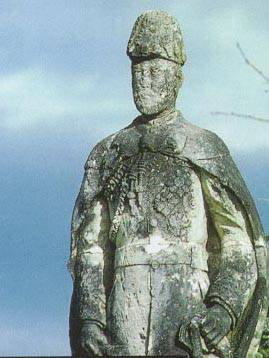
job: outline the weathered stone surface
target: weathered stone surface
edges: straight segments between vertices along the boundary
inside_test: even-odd
[[[140,355],[156,356],[174,355],[184,357],[252,357],[257,350],[267,308],[267,276],[266,259],[267,255],[263,232],[255,206],[242,178],[225,145],[216,135],[188,123],[175,108],[175,101],[183,79],[181,67],[185,61],[182,36],[179,27],[171,16],[163,12],[151,11],[139,17],[133,30],[128,46],[128,53],[132,61],[133,94],[136,107],[142,113],[129,126],[101,141],[92,151],[85,165],[85,175],[73,213],[71,251],[69,266],[74,280],[74,288],[70,312],[70,339],[73,357],[89,357],[93,355],[129,356]]]

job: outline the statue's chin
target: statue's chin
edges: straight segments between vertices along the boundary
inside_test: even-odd
[[[159,111],[147,109],[143,108],[144,109],[140,109],[139,111],[142,115],[153,116],[151,115],[156,115],[160,112]]]
[[[139,112],[143,115],[155,115],[161,112],[165,109],[165,106],[156,104],[149,104],[138,102],[136,102],[136,107]]]

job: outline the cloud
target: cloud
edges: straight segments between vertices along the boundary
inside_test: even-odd
[[[126,118],[126,125],[135,113],[130,96],[122,95],[122,90],[127,84],[127,79],[123,79],[118,85],[120,95],[113,91],[113,79],[107,81],[106,86],[110,90],[103,90],[100,75],[86,75],[80,74],[68,75],[59,73],[45,72],[38,68],[34,68],[0,76],[0,99],[1,127],[19,131],[25,130],[45,123],[46,127],[58,125],[66,125],[65,119],[70,118],[84,126],[86,121],[89,128],[97,128],[104,126],[112,132],[119,125],[115,121],[109,122],[107,118]],[[245,96],[241,97],[240,87],[229,89],[230,83],[223,83],[223,92],[218,91],[218,84],[209,78],[202,83],[198,81],[193,81],[183,86],[183,104],[179,104],[187,118],[201,126],[214,131],[222,137],[234,150],[245,151],[269,147],[269,135],[268,124],[260,123],[245,119],[213,116],[209,113],[213,110],[226,108],[239,112],[248,113],[252,109],[252,113],[257,114],[256,109],[257,103],[263,104],[262,108],[266,108],[265,98],[269,98],[267,94],[249,93],[245,92]],[[102,124],[95,119],[102,118]],[[205,101],[205,95],[211,101]],[[248,96],[255,98],[248,101]],[[257,83],[256,92],[260,88]],[[242,81],[246,80],[242,74]],[[249,102],[249,109],[245,105]]]
[[[227,116],[212,115],[211,112],[217,111],[234,112],[248,115],[248,114],[266,118],[269,118],[268,95],[259,91],[260,87],[256,85],[256,91],[252,92],[248,91],[248,86],[240,85],[236,86],[236,82],[232,79],[226,82],[223,80],[222,86],[219,84],[206,78],[202,78],[202,81],[192,82],[182,89],[181,107],[186,119],[200,126],[217,133],[226,143],[232,150],[242,152],[250,152],[259,149],[269,150],[269,123],[264,123],[245,118],[239,118],[227,115]]]
[[[15,44],[9,48],[8,43],[3,44],[10,50],[12,64],[15,58],[20,67],[0,75],[0,127],[16,130],[25,130],[45,123],[47,127],[56,125],[70,127],[65,118],[71,118],[81,127],[88,126],[89,130],[108,131],[112,132],[117,128],[114,118],[123,125],[128,123],[136,114],[132,104],[130,87],[130,79],[126,76],[129,66],[122,52],[136,15],[148,8],[163,8],[174,14],[179,20],[182,26],[189,59],[184,70],[186,79],[182,91],[182,100],[179,105],[186,117],[199,125],[215,131],[222,136],[229,146],[242,151],[268,147],[269,143],[266,124],[253,123],[249,120],[214,117],[209,114],[213,111],[230,111],[256,115],[262,117],[268,117],[268,94],[265,94],[262,82],[244,63],[235,46],[236,41],[240,41],[249,56],[266,71],[269,51],[263,51],[268,35],[267,27],[263,26],[266,11],[261,12],[252,4],[247,4],[241,0],[236,3],[229,1],[215,4],[208,0],[195,5],[187,3],[153,1],[132,5],[122,1],[115,7],[107,7],[96,4],[90,8],[81,2],[67,6],[63,13],[56,11],[62,7],[62,3],[55,5],[50,1],[47,6],[36,5],[33,0],[25,7],[15,8],[11,11],[9,7],[3,7],[3,18],[5,27],[17,36],[8,36]],[[21,31],[23,35],[23,43],[27,49],[20,61],[17,50],[21,48]],[[103,23],[101,28],[99,18],[99,14],[103,14]],[[39,63],[51,64],[46,70]],[[35,64],[31,66],[30,57],[34,58]],[[8,21],[12,23],[15,26],[8,26]],[[88,15],[92,20],[89,24]]]
[[[89,117],[102,113],[120,113],[128,111],[128,105],[120,99],[110,96],[103,96],[97,91],[100,91],[100,83],[98,84],[97,76],[78,74],[71,76],[50,73],[46,73],[37,68],[31,68],[19,72],[0,76],[0,100],[1,126],[21,130],[36,124],[41,121],[49,122],[60,121],[67,117],[73,117],[75,120],[82,117]]]
[[[214,131],[223,138],[230,148],[235,151],[251,152],[257,149],[269,150],[269,124],[256,122],[248,119],[218,116],[213,116],[209,113],[216,111],[233,112],[265,118],[269,118],[268,94],[264,92],[265,87],[262,79],[246,65],[236,46],[236,42],[240,42],[251,61],[269,73],[268,62],[268,55],[264,49],[268,32],[257,30],[253,23],[256,19],[252,16],[251,7],[240,3],[225,7],[215,6],[215,11],[207,9],[209,13],[206,21],[202,16],[201,20],[203,27],[195,38],[191,35],[189,46],[190,57],[184,69],[186,80],[182,90],[182,108],[187,118],[208,129]],[[196,33],[193,22],[188,33],[192,34]]]

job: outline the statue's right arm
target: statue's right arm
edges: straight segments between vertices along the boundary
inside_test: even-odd
[[[70,314],[70,334],[72,350],[75,352],[80,351],[79,345],[89,346],[87,351],[90,353],[98,354],[100,346],[105,345],[105,337],[103,333],[106,326],[106,295],[104,271],[107,263],[105,249],[106,251],[108,241],[109,219],[108,210],[106,202],[102,196],[100,185],[99,169],[94,160],[89,160],[90,165],[85,167],[85,172],[79,195],[78,195],[72,217],[71,240],[71,252],[69,266],[74,282]],[[98,333],[98,337],[90,337],[93,332]]]

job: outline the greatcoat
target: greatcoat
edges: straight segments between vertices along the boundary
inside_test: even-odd
[[[81,326],[85,320],[95,321],[104,329],[111,345],[110,355],[175,355],[187,357],[191,355],[179,333],[182,326],[196,315],[205,312],[207,306],[218,303],[226,309],[232,320],[232,330],[216,350],[216,356],[244,358],[253,354],[257,351],[267,310],[267,274],[266,259],[267,255],[263,231],[257,211],[247,188],[224,143],[215,134],[187,122],[177,111],[167,119],[144,122],[142,117],[138,117],[131,125],[101,141],[92,151],[85,165],[85,174],[73,213],[70,268],[74,281],[74,287],[70,315],[70,333],[72,352],[76,355],[78,337]]]

